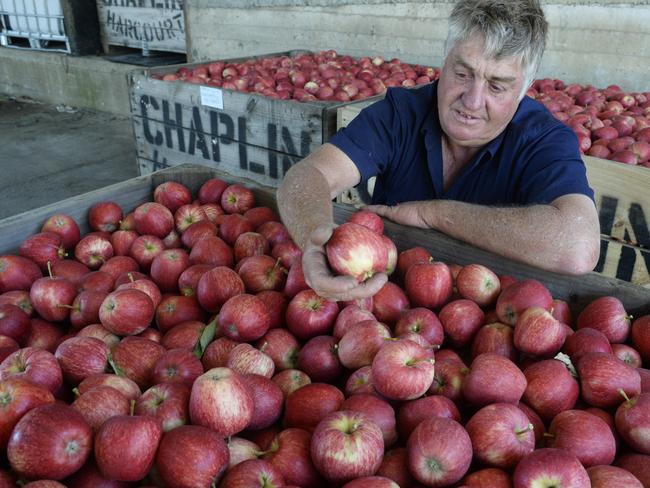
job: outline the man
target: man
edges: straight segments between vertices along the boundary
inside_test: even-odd
[[[366,207],[384,217],[401,224],[434,229],[500,255],[544,269],[570,274],[583,274],[595,267],[599,252],[599,222],[574,133],[554,118],[542,105],[525,96],[541,60],[545,44],[547,25],[537,0],[460,0],[451,14],[443,68],[438,82],[417,89],[391,88],[384,99],[363,110],[352,123],[294,167],[287,174],[277,194],[281,217],[297,244],[303,249],[303,270],[308,284],[323,297],[334,299],[358,298],[375,294],[388,279],[382,273],[359,285],[350,277],[334,277],[328,267],[323,248],[334,226],[331,200],[342,191],[377,175],[372,205]]]

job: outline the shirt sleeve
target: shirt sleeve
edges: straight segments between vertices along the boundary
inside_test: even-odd
[[[579,152],[577,138],[571,129],[563,124],[558,124],[528,146],[528,161],[523,172],[519,189],[519,199],[522,204],[547,204],[562,196],[570,194],[583,194],[594,200],[594,193],[589,185],[586,174],[586,168]]]
[[[350,123],[347,127],[341,129],[327,141],[342,150],[356,165],[360,173],[363,182],[383,172],[393,159],[401,133],[401,125],[396,106],[393,90],[389,88],[384,99],[376,102],[362,110]]]

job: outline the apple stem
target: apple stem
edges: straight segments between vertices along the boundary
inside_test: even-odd
[[[76,388],[73,388],[72,392],[74,393],[75,397],[79,397],[81,394],[78,388],[74,387]]]
[[[130,282],[134,282],[135,280],[132,272],[129,272],[128,271],[127,276],[130,281]]]
[[[60,308],[65,308],[77,310],[80,308],[76,307],[75,307],[71,305],[63,304],[57,304],[57,307]]]
[[[623,396],[626,402],[629,402],[630,400],[630,399],[626,393],[623,389],[619,389],[619,393]]]
[[[548,438],[555,438],[555,435],[547,432],[544,432],[543,435],[543,437]]]
[[[136,402],[133,398],[130,402],[130,416],[134,416],[134,411],[136,403]]]
[[[52,270],[51,261],[48,260],[47,262],[47,266],[48,272],[50,278],[53,278]]]
[[[534,425],[531,423],[529,423],[524,429],[516,430],[515,432],[517,435],[526,433],[532,431],[534,431]]]

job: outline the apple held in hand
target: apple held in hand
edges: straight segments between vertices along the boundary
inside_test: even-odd
[[[327,479],[334,482],[348,481],[360,477],[373,475],[379,467],[383,458],[384,444],[381,429],[363,413],[348,411],[338,411],[330,414],[321,421],[313,432],[311,443],[311,456],[317,470]]]
[[[377,273],[385,271],[388,263],[388,255],[387,250],[379,234],[362,225],[349,222],[341,225],[335,229],[325,247],[329,264],[336,274],[353,276],[358,282],[362,282]]]

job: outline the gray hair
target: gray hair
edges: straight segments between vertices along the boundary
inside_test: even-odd
[[[485,55],[491,58],[498,59],[512,56],[520,59],[526,80],[522,95],[532,82],[539,67],[544,52],[548,25],[538,0],[459,0],[452,11],[449,21],[449,30],[445,45],[445,57],[458,42],[466,41],[475,34],[481,34],[485,40]]]

